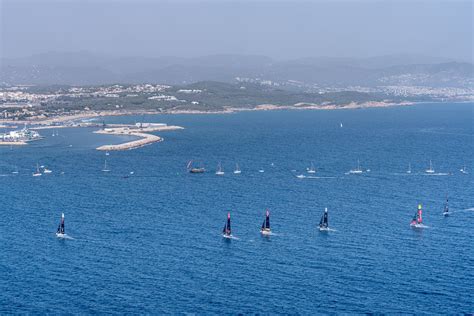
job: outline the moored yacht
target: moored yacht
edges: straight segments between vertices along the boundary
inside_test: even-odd
[[[241,174],[241,170],[238,164],[239,163],[236,163],[236,167],[233,173],[236,174]]]
[[[435,169],[434,171],[432,164],[432,162],[430,159],[430,164],[429,168],[425,170],[426,173],[431,174],[435,173]]]
[[[311,163],[310,168],[307,169],[307,173],[313,174],[316,173],[316,169],[312,160]]]
[[[223,175],[225,174],[222,168],[222,166],[220,162],[219,162],[216,173],[214,174],[219,175]]]
[[[42,175],[42,172],[41,174],[39,166],[37,163],[36,170],[33,174],[33,177],[37,177]]]
[[[349,172],[349,174],[362,174],[363,172],[363,171],[360,166],[360,162],[358,159],[358,163],[357,168],[353,169],[352,168]]]

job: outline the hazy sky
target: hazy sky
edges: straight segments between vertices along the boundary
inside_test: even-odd
[[[265,55],[280,59],[315,56],[356,57],[409,53],[469,60],[472,58],[473,42],[473,12],[472,1],[275,1],[268,0],[254,1],[232,1],[228,0],[212,1],[145,1],[65,0],[61,1],[23,0],[0,0],[1,20],[0,52],[3,56],[16,57],[51,51],[76,51],[83,50],[117,56],[181,56],[185,57],[225,53]]]

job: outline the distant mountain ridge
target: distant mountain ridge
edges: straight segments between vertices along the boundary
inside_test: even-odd
[[[45,53],[23,58],[3,58],[0,62],[0,83],[16,84],[50,85],[57,84],[80,85],[91,85],[121,83],[151,83],[184,84],[203,81],[235,82],[236,77],[251,79],[267,80],[280,83],[295,81],[310,85],[343,87],[354,86],[405,85],[424,85],[438,87],[472,87],[474,68],[472,63],[454,61],[444,58],[408,55],[381,56],[368,58],[349,58],[315,57],[302,58],[284,61],[277,61],[265,56],[249,55],[214,55],[191,58],[173,57],[108,57],[87,52],[75,52],[73,53]]]

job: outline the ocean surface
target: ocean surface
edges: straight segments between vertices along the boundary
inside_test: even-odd
[[[185,130],[158,133],[166,141],[130,151],[105,153],[94,150],[97,146],[125,141],[125,137],[92,134],[93,129],[58,129],[58,136],[51,136],[52,130],[39,131],[47,138],[22,147],[0,147],[0,313],[67,313],[174,314],[178,313],[221,314],[251,313],[266,314],[362,313],[373,312],[431,314],[474,313],[474,104],[423,104],[416,106],[358,110],[253,112],[219,115],[167,115],[105,118],[106,123],[146,121],[181,125]],[[408,225],[419,203],[423,204],[425,229],[414,230]],[[272,236],[263,237],[258,233],[267,208],[271,211]],[[326,206],[329,211],[329,223],[334,231],[321,234],[316,227]],[[224,240],[220,234],[229,210],[231,214],[234,240]],[[56,239],[55,234],[61,212],[65,213],[67,240]],[[188,174],[186,166],[190,159],[209,170],[204,174]],[[37,163],[52,170],[53,174],[31,177]],[[357,166],[357,160],[365,171],[361,176],[345,174]],[[441,216],[447,194],[452,215],[448,217]],[[219,161],[226,172],[223,177],[213,174]],[[312,160],[318,171],[311,177],[306,171]],[[424,174],[431,160],[435,175]],[[102,173],[105,157],[111,172]],[[236,162],[243,174],[233,175]],[[465,164],[469,174],[459,172]],[[411,163],[412,174],[405,173]]]

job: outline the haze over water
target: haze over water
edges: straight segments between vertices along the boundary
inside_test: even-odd
[[[183,126],[185,130],[159,133],[166,141],[135,150],[111,153],[107,158],[111,173],[101,173],[106,156],[94,148],[102,144],[121,141],[120,137],[92,134],[92,129],[60,129],[58,137],[50,137],[51,130],[42,131],[46,139],[18,148],[0,147],[0,180],[3,216],[0,225],[0,312],[73,313],[287,313],[376,312],[399,313],[469,313],[474,311],[473,231],[474,227],[473,146],[473,104],[434,104],[367,110],[250,112],[228,115],[176,115],[106,118],[106,122],[154,121]],[[417,231],[408,226],[419,202],[423,206],[426,229]],[[233,233],[238,239],[224,242],[220,234],[228,209],[232,214]],[[260,237],[259,230],[266,208],[270,208],[273,237]],[[316,226],[325,207],[329,208],[329,224],[336,231],[320,235]],[[54,235],[61,213],[65,213],[67,233],[73,240],[57,240]],[[202,175],[191,175],[184,169],[191,158],[209,171]],[[37,163],[49,167],[54,173],[36,178],[31,176]],[[316,178],[297,179],[313,161],[317,169]],[[363,169],[372,170],[359,176],[343,174],[357,166],[358,159]],[[453,214],[446,218],[441,215],[447,193]],[[213,173],[221,161],[226,174],[220,178]],[[437,175],[424,175],[431,159]],[[240,164],[242,175],[231,174],[236,162]],[[469,175],[458,172],[464,163]],[[405,174],[410,162],[413,174]],[[16,165],[19,175],[11,174]]]

